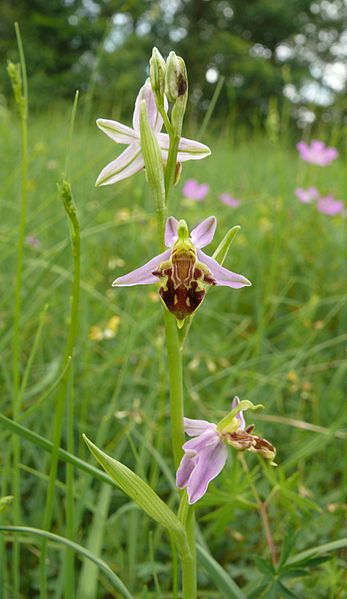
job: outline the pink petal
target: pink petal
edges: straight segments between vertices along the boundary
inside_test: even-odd
[[[187,435],[195,437],[202,434],[207,430],[216,430],[216,425],[207,421],[203,420],[195,419],[191,419],[184,417],[184,429]]]
[[[170,258],[171,250],[166,250],[166,251],[156,256],[144,265],[132,271],[131,272],[116,279],[112,284],[113,287],[118,286],[129,286],[149,284],[153,283],[158,282],[158,278],[151,273],[158,268],[161,262],[162,262]]]
[[[97,119],[96,123],[99,128],[108,136],[114,141],[121,144],[125,144],[130,145],[139,140],[138,136],[135,133],[131,128],[116,121],[105,119]]]
[[[177,487],[182,489],[186,487],[192,472],[197,462],[197,458],[193,455],[188,454],[190,453],[185,453],[181,461],[178,469],[176,475],[176,483]]]
[[[216,228],[217,222],[215,217],[213,216],[207,218],[203,221],[196,227],[192,231],[190,236],[196,248],[200,248],[204,247],[209,244],[212,240],[214,236]]]
[[[232,197],[229,193],[224,193],[220,194],[219,198],[224,204],[229,206],[233,208],[237,208],[241,204],[240,200],[237,199]]]
[[[211,154],[211,150],[205,145],[199,142],[181,137],[178,149],[177,162],[184,162],[190,160],[198,160],[206,157]],[[158,133],[157,139],[158,139],[159,146],[162,151],[163,158],[166,160],[169,147],[170,140],[168,135],[164,133]]]
[[[133,127],[136,134],[140,136],[140,113],[141,101],[145,99],[147,109],[148,119],[151,126],[154,131],[157,132],[161,131],[162,126],[163,122],[162,118],[157,109],[154,96],[152,90],[151,85],[148,79],[139,92],[135,104],[133,116]]]
[[[240,288],[244,286],[250,286],[251,282],[246,278],[242,275],[233,272],[225,268],[220,265],[212,258],[208,256],[198,249],[197,254],[198,260],[207,266],[211,273],[213,277],[216,281],[217,285],[228,286],[234,288]]]
[[[170,247],[174,244],[178,237],[177,232],[178,220],[171,216],[167,219],[165,229],[165,246]]]
[[[221,441],[217,446],[211,447],[207,447],[199,452],[197,463],[191,474],[187,485],[188,501],[189,504],[193,504],[199,500],[205,493],[210,482],[220,473],[224,466],[227,458],[227,449]]]
[[[317,202],[317,209],[322,213],[330,216],[334,216],[344,212],[344,202],[340,200],[335,200],[332,195],[328,195],[328,196],[320,198]]]
[[[243,430],[245,429],[246,423],[245,425],[245,420],[243,415],[243,411],[241,410],[236,416],[236,417],[240,422],[240,429]],[[239,404],[240,403],[240,399],[236,396],[235,396],[232,402],[232,409],[236,408]]]
[[[184,443],[183,447],[184,451],[191,451],[198,452],[205,447],[213,446],[217,445],[220,441],[219,435],[216,430],[216,425],[210,422],[211,426],[210,427],[206,427],[204,431],[198,436],[191,439]]]
[[[139,171],[144,167],[144,163],[140,147],[137,145],[130,145],[124,152],[102,170],[96,181],[96,186],[99,186],[111,184],[129,177]]]

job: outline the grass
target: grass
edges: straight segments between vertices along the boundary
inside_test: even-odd
[[[200,163],[184,165],[182,179],[172,198],[172,213],[193,225],[212,213],[218,217],[217,235],[208,253],[212,252],[231,225],[242,225],[225,266],[248,276],[254,285],[236,292],[226,288],[212,289],[194,320],[185,353],[187,416],[218,421],[229,408],[234,394],[265,406],[264,412],[253,414],[257,431],[277,445],[277,470],[267,468],[251,454],[241,461],[230,451],[228,466],[198,505],[200,555],[199,584],[201,599],[226,596],[228,582],[209,560],[209,552],[250,598],[263,580],[263,596],[286,596],[272,581],[270,552],[264,527],[268,521],[277,557],[288,545],[290,558],[313,547],[332,543],[347,537],[345,512],[347,467],[344,457],[347,422],[345,407],[347,359],[346,218],[323,216],[311,205],[302,205],[294,198],[294,187],[312,185],[343,198],[347,187],[343,157],[324,170],[300,162],[291,143],[279,140],[271,142],[257,132],[237,140],[231,131],[221,131],[208,140],[213,156]],[[149,482],[171,506],[177,503],[169,434],[168,403],[162,315],[155,287],[111,289],[113,278],[136,267],[155,254],[155,213],[143,174],[113,186],[95,189],[94,182],[102,167],[114,157],[117,148],[92,125],[82,124],[77,117],[70,158],[70,178],[81,227],[81,288],[77,350],[71,364],[73,383],[67,390],[75,405],[73,437],[76,457],[95,466],[82,440],[82,432]],[[17,428],[20,440],[20,522],[16,521],[11,499],[1,503],[3,598],[14,597],[11,567],[14,530],[5,526],[25,527],[15,535],[20,542],[20,585],[22,598],[39,595],[40,546],[35,535],[42,533],[50,459],[33,432],[51,441],[58,388],[67,367],[64,362],[73,274],[68,222],[55,184],[62,179],[69,123],[53,106],[49,114],[35,115],[29,122],[29,174],[26,234],[38,240],[32,245],[26,241],[22,292],[20,378],[26,382],[17,421],[29,434]],[[121,596],[107,565],[136,598],[171,597],[171,546],[167,536],[105,479],[101,482],[74,463],[73,480],[65,484],[65,456],[61,453],[56,479],[51,539],[48,535],[46,569],[48,597],[64,597],[65,572],[72,580],[71,565],[59,537],[85,549],[82,566],[74,552],[75,586],[67,596],[89,599]],[[0,131],[3,145],[0,238],[2,267],[0,309],[2,414],[12,419],[12,331],[20,184],[20,133],[15,114],[4,109],[0,117]],[[342,542],[327,550],[330,559],[321,564],[313,562],[280,581],[297,597],[343,597],[347,556]],[[1,419],[2,497],[10,497],[13,479],[11,429]],[[192,176],[211,185],[207,200],[198,204],[181,200],[180,190],[185,179]],[[67,538],[65,515],[66,495],[74,491],[73,538]],[[225,190],[242,199],[242,206],[234,211],[220,203],[217,195]],[[69,428],[64,420],[62,447],[67,448]]]

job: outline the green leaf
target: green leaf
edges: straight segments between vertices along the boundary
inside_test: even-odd
[[[323,554],[340,549],[347,547],[347,538],[342,538],[342,539],[332,542],[320,545],[304,551],[298,554],[291,557],[287,560],[287,564],[297,564],[301,562],[301,566],[304,559],[315,558]]]
[[[212,256],[219,264],[223,265],[229,251],[231,244],[241,228],[239,225],[233,227],[228,231],[219,245]]]
[[[201,545],[196,545],[197,553],[197,557],[199,562],[205,570],[210,576],[211,581],[212,581],[221,593],[222,599],[246,599],[246,596],[230,576],[225,571],[211,555],[209,552],[204,549]]]
[[[276,573],[276,572],[271,562],[260,557],[255,557],[255,562],[258,569],[261,573],[272,578],[273,578]]]
[[[174,513],[160,498],[147,483],[122,463],[112,458],[102,451],[96,446],[84,435],[82,436],[91,452],[116,485],[120,488],[154,520],[169,530],[173,535],[175,539],[180,557],[184,560],[190,557],[190,553],[186,533],[182,524],[178,518]]]
[[[77,553],[87,558],[96,564],[101,571],[102,571],[114,590],[121,594],[126,599],[133,599],[133,597],[120,579],[105,562],[82,546],[62,536],[39,529],[21,526],[0,526],[0,532],[10,532],[24,534],[41,537],[71,548]]]
[[[278,581],[278,586],[280,590],[280,595],[281,595],[286,599],[301,599],[299,596],[290,590],[285,586],[283,585],[281,581]]]

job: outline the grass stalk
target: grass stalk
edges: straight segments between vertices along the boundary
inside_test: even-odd
[[[65,180],[60,189],[64,207],[70,222],[72,249],[74,269],[69,327],[64,359],[64,364],[67,364],[73,357],[78,327],[78,316],[80,281],[80,229],[76,211],[73,200],[70,186]],[[43,523],[43,528],[48,531],[51,526],[53,511],[53,507],[55,491],[55,481],[57,474],[63,419],[68,388],[69,373],[70,369],[66,369],[61,381],[55,402],[56,407],[53,428],[53,441],[49,479]],[[40,587],[41,599],[46,599],[47,595],[46,572],[46,540],[44,540],[41,549],[40,578]],[[69,415],[70,427],[73,416],[73,410],[70,405]]]
[[[24,249],[27,213],[28,165],[28,128],[27,124],[28,110],[28,94],[26,64],[19,26],[15,22],[15,30],[20,60],[20,80],[16,82],[12,80],[14,91],[20,114],[21,146],[21,193],[18,232],[14,310],[13,323],[12,356],[13,400],[13,419],[17,421],[21,407],[20,382],[21,331],[20,324],[21,319],[24,253]],[[13,482],[12,486],[14,498],[13,511],[14,520],[18,525],[21,519],[20,474],[19,466],[20,460],[20,440],[17,435],[12,438],[13,452]],[[16,539],[13,546],[12,564],[13,582],[13,590],[15,595],[19,594],[20,588],[20,545]],[[15,86],[17,82],[17,94]]]

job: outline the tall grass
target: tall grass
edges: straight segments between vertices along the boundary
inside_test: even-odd
[[[57,466],[51,485],[53,517],[42,526],[49,479],[47,467],[52,459],[51,426],[57,410],[57,392],[70,371],[66,350],[73,268],[66,217],[56,187],[65,168],[67,118],[52,108],[49,114],[33,115],[29,124],[28,205],[21,300],[19,365],[25,387],[14,425],[11,398],[17,383],[12,373],[12,335],[17,233],[20,214],[19,125],[11,109],[1,111],[0,132],[3,142],[0,240],[3,292],[0,301],[2,414],[1,423],[2,496],[12,495],[10,482],[20,474],[20,496],[1,502],[4,542],[2,546],[3,598],[10,599],[19,589],[25,598],[38,595],[41,555],[36,535],[46,535],[45,579],[48,597],[63,597],[67,564],[63,543],[75,551],[74,543],[85,550],[82,566],[75,561],[75,578],[65,595],[89,599],[122,595],[116,581],[106,571],[108,566],[136,598],[171,597],[170,548],[163,534],[100,473],[101,483],[90,476],[93,469],[80,437],[83,432],[142,476],[170,503],[177,501],[169,442],[165,352],[161,342],[161,316],[155,287],[136,290],[110,289],[113,278],[143,263],[155,250],[155,211],[141,174],[118,185],[95,190],[94,181],[101,168],[112,158],[116,147],[77,115],[70,156],[70,180],[78,210],[81,235],[81,273],[78,334],[73,362],[74,417],[72,430],[67,431],[68,411],[63,411],[61,448],[74,452],[74,484],[66,480],[66,462],[70,454],[59,450]],[[213,155],[200,166],[183,167],[182,182],[190,175],[210,184],[210,194],[200,205],[184,200],[179,209],[181,183],[172,196],[172,212],[193,224],[214,213],[219,220],[213,251],[230,225],[242,226],[226,266],[249,277],[254,286],[240,293],[221,288],[211,290],[195,319],[186,352],[188,416],[214,419],[225,414],[234,395],[267,406],[262,415],[254,414],[255,428],[277,445],[279,468],[272,472],[247,455],[248,474],[238,459],[229,458],[228,466],[199,505],[199,588],[203,589],[201,597],[225,597],[228,583],[212,556],[250,597],[271,560],[261,509],[265,513],[277,555],[281,555],[287,531],[293,531],[292,561],[300,551],[346,538],[345,509],[346,464],[342,458],[347,421],[345,410],[346,350],[346,219],[319,214],[313,205],[301,206],[292,193],[297,185],[314,184],[343,198],[347,188],[342,145],[341,158],[325,170],[301,164],[293,147],[279,136],[270,141],[256,131],[246,136],[225,130],[208,140]],[[299,597],[339,597],[344,589],[345,544],[328,546],[330,560],[286,580],[287,587]],[[233,210],[219,203],[218,194],[226,190],[243,200],[240,208]],[[21,544],[19,588],[9,566],[16,555],[13,540]],[[17,467],[12,460],[13,451],[8,439],[14,433],[20,444],[20,461]],[[64,525],[67,497],[74,516],[68,536]],[[14,505],[20,499],[21,519]]]

